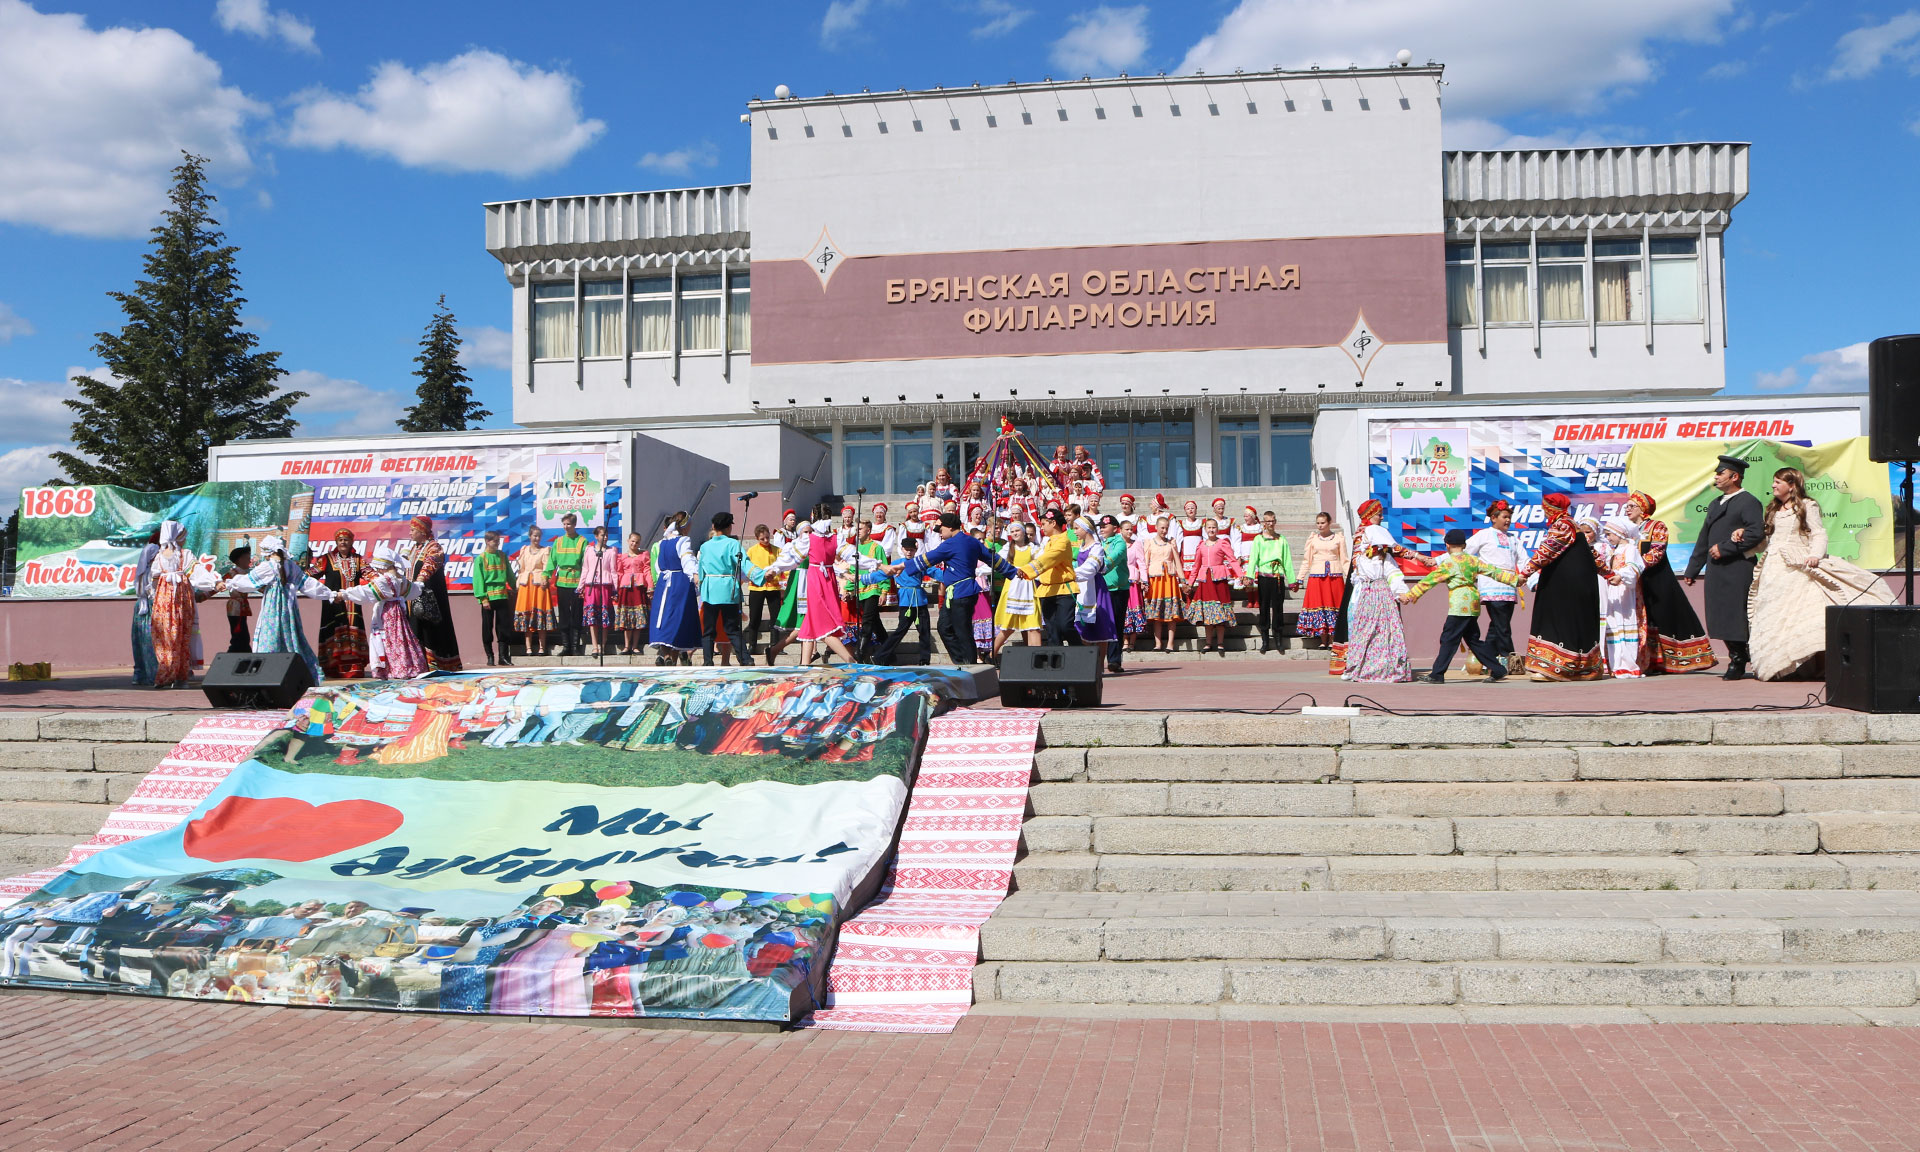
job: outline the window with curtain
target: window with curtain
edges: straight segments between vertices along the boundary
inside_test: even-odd
[[[718,351],[722,348],[724,309],[720,291],[720,276],[716,273],[681,277],[680,340],[682,352]]]
[[[1597,320],[1602,323],[1644,322],[1644,276],[1640,258],[1642,245],[1638,239],[1596,240],[1594,244],[1594,289]]]
[[[617,357],[624,354],[624,343],[622,338],[623,308],[622,285],[620,281],[590,281],[583,284],[582,354],[586,357]]]
[[[1544,323],[1561,323],[1584,322],[1586,317],[1584,278],[1586,250],[1585,240],[1538,242],[1540,317]]]
[[[650,277],[633,281],[632,323],[633,327],[632,345],[636,354],[666,354],[672,351],[671,279],[667,277]]]
[[[1696,239],[1692,237],[1657,237],[1652,240],[1651,261],[1653,319],[1657,322],[1696,322],[1700,319],[1699,296],[1699,268]]]
[[[1529,304],[1529,263],[1531,259],[1529,245],[1522,243],[1483,244],[1481,251],[1483,264],[1482,279],[1486,319],[1488,324],[1514,324],[1531,322],[1532,313]]]
[[[747,273],[733,273],[729,279],[728,319],[729,327],[729,347],[737,352],[751,349],[751,335],[749,277]]]
[[[1475,281],[1475,267],[1471,264],[1461,265],[1450,265],[1446,268],[1448,301],[1449,324],[1454,327],[1473,327],[1479,324],[1474,287]]]
[[[538,283],[533,286],[533,354],[536,359],[571,359],[574,355],[574,285],[570,282]]]

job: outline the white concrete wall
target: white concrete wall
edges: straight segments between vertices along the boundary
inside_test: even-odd
[[[1699,323],[1655,324],[1653,347],[1648,347],[1644,324],[1597,325],[1591,352],[1587,325],[1543,325],[1539,332],[1540,348],[1536,354],[1532,327],[1488,327],[1485,353],[1479,352],[1477,329],[1453,329],[1450,336],[1454,389],[1464,399],[1584,397],[1646,393],[1706,396],[1724,387],[1724,352],[1717,340],[1711,348],[1703,346]]]
[[[671,359],[652,355],[633,358],[631,386],[626,380],[624,359],[587,359],[580,364],[580,382],[577,386],[573,360],[537,361],[534,365],[534,388],[516,383],[513,395],[513,420],[525,426],[627,423],[667,418],[738,416],[751,413],[747,382],[752,370],[746,353],[731,356],[731,372],[723,373],[722,356],[712,353],[681,354],[679,382],[673,379]]]

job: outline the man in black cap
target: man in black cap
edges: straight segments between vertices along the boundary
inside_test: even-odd
[[[1691,587],[1704,569],[1706,574],[1706,624],[1709,635],[1726,643],[1730,662],[1722,678],[1735,681],[1744,677],[1748,660],[1749,625],[1746,604],[1756,562],[1752,556],[1764,542],[1764,517],[1760,501],[1741,487],[1748,462],[1738,457],[1721,455],[1711,483],[1722,493],[1709,506],[1685,573],[1684,582]]]

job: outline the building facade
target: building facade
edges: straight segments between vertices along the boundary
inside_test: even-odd
[[[1745,144],[1505,152],[1444,152],[1438,66],[1055,82],[752,101],[752,184],[487,204],[487,249],[502,262],[514,296],[514,420],[529,427],[604,423],[658,428],[665,438],[775,421],[820,439],[836,492],[906,493],[940,466],[962,475],[1006,414],[1043,446],[1086,443],[1116,488],[1287,487],[1313,480],[1312,422],[1322,404],[1710,395],[1723,386],[1726,336],[1722,236],[1747,185]],[[758,450],[735,464],[735,487],[769,469]]]

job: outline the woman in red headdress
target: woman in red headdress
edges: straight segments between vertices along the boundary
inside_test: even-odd
[[[1354,545],[1348,557],[1346,570],[1341,582],[1339,606],[1333,629],[1328,641],[1331,654],[1328,670],[1330,675],[1343,676],[1347,670],[1346,653],[1349,637],[1349,620],[1354,590],[1354,568],[1362,551],[1360,541],[1369,526],[1379,524],[1384,515],[1384,505],[1378,499],[1368,499],[1360,504],[1356,510],[1359,522],[1354,535]]]
[[[437,671],[458,672],[462,667],[449,603],[446,579],[446,553],[434,537],[432,520],[425,516],[415,516],[409,521],[410,543],[405,553],[407,577],[423,586],[414,604],[414,629],[421,645],[429,655],[432,668]]]
[[[1533,680],[1573,681],[1596,680],[1606,676],[1600,633],[1601,616],[1598,577],[1608,574],[1589,543],[1576,528],[1570,516],[1570,498],[1564,493],[1546,493],[1541,502],[1549,523],[1544,538],[1521,573],[1521,577],[1538,576],[1525,668]]]
[[[1666,551],[1670,538],[1667,524],[1652,518],[1657,502],[1645,492],[1631,492],[1623,510],[1627,518],[1639,526],[1641,533],[1639,545],[1645,566],[1638,580],[1647,629],[1643,650],[1648,654],[1650,674],[1687,672],[1712,668],[1717,662],[1708,636],[1672,569]]]

